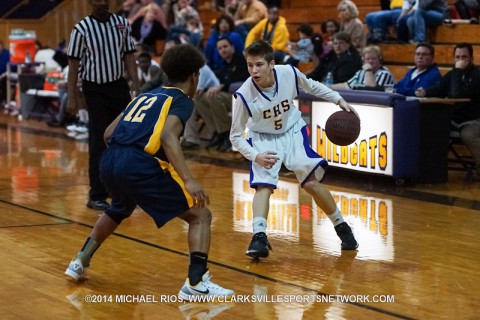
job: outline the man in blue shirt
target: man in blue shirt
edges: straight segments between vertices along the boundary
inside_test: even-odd
[[[421,43],[416,46],[414,55],[415,67],[409,71],[407,73],[404,78],[399,81],[399,82],[393,86],[397,93],[407,96],[415,96],[415,92],[417,89],[422,87],[428,89],[437,83],[442,77],[442,76],[437,66],[434,62],[434,55],[435,51],[434,47],[426,43]]]

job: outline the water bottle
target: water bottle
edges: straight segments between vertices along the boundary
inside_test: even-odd
[[[332,84],[334,83],[333,78],[333,76],[331,72],[328,72],[327,77],[326,75],[325,83],[328,84]]]
[[[25,63],[31,63],[31,59],[30,52],[26,52],[25,61]]]

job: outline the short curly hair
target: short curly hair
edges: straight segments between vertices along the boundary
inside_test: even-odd
[[[200,68],[205,64],[205,60],[203,54],[195,47],[189,44],[180,44],[169,49],[162,54],[161,66],[171,83],[180,82],[185,82],[189,76],[195,73],[198,73]]]

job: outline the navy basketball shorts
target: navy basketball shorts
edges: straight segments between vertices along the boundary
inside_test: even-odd
[[[130,147],[111,146],[104,152],[100,166],[100,176],[105,185],[112,199],[111,206],[104,212],[116,221],[129,217],[137,205],[153,218],[158,228],[162,227],[167,222],[188,210],[194,204],[193,199],[186,190],[183,182],[171,165],[167,162],[155,158],[141,150]]]

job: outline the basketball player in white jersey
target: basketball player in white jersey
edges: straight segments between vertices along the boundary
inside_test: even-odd
[[[355,250],[358,246],[350,227],[344,220],[329,190],[321,184],[327,163],[310,146],[307,135],[306,124],[301,117],[301,111],[292,103],[301,88],[306,92],[336,104],[344,111],[358,113],[339,94],[319,82],[309,79],[295,67],[288,65],[275,66],[273,49],[265,40],[259,40],[254,42],[243,51],[250,76],[235,94],[236,99],[234,107],[230,138],[233,145],[244,157],[251,161],[251,187],[256,189],[252,204],[253,214],[253,237],[246,254],[254,258],[267,257],[271,248],[265,233],[269,208],[269,199],[278,182],[280,168],[283,163],[287,169],[293,171],[304,189],[313,196],[315,202],[327,215],[332,222],[341,241],[341,249],[346,250]],[[246,140],[243,135],[245,128],[249,129]]]

